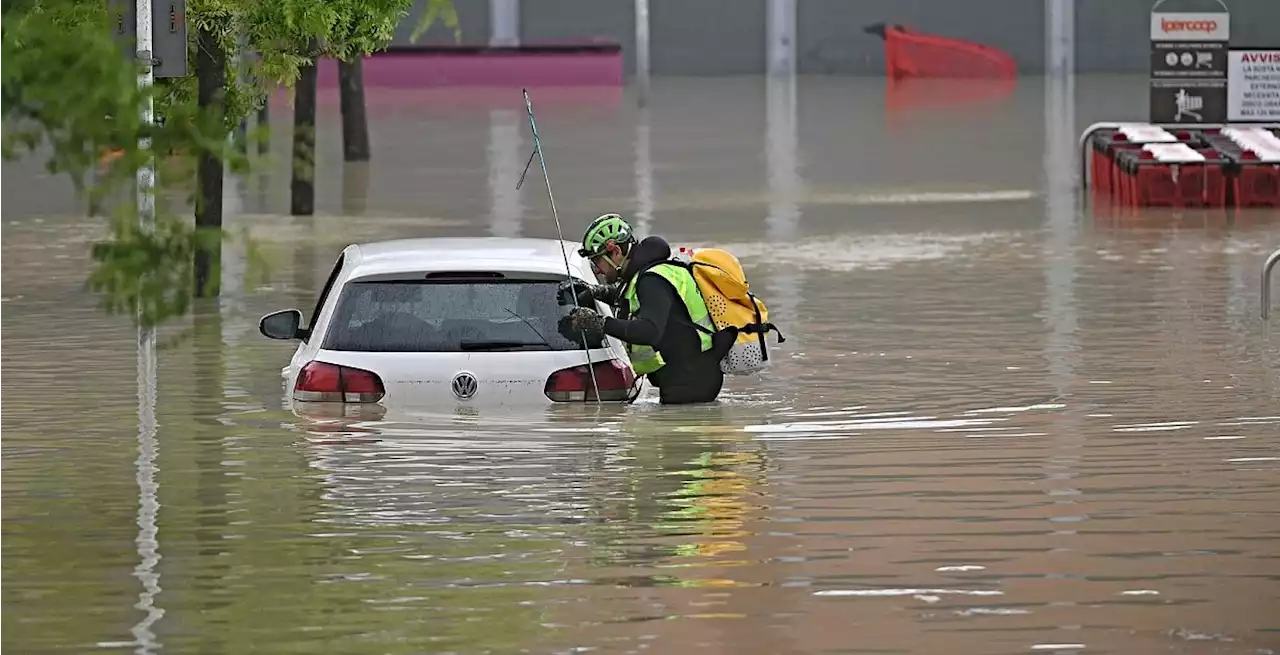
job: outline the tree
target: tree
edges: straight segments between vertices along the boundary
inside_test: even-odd
[[[194,283],[196,297],[216,297],[220,292],[221,242],[216,233],[222,231],[223,160],[211,152],[205,152],[198,157],[197,178],[198,192],[195,209],[195,225],[197,232],[208,236],[196,244],[194,255]],[[205,11],[197,13],[196,32],[196,63],[197,105],[199,110],[210,115],[215,123],[231,129],[221,118],[227,113],[226,88],[237,79],[228,79],[227,51],[222,42],[232,33],[232,14],[221,6],[197,3],[197,7]]]
[[[164,80],[149,89],[138,88],[136,62],[125,57],[108,26],[106,3],[94,0],[6,1],[3,12],[3,111],[6,124],[3,153],[7,159],[31,155],[43,157],[50,172],[68,174],[78,192],[97,207],[108,197],[128,197],[113,208],[110,238],[93,246],[93,256],[98,264],[88,281],[91,288],[103,292],[107,311],[140,310],[139,320],[149,325],[186,312],[190,301],[193,253],[208,234],[199,234],[188,223],[176,220],[159,201],[154,230],[139,228],[131,189],[136,171],[158,153],[157,200],[163,201],[166,191],[186,191],[189,202],[192,190],[189,162],[209,154],[226,161],[222,140],[225,130],[221,116],[199,112],[190,80]],[[162,124],[144,124],[139,113],[145,96],[152,95]],[[149,137],[152,148],[145,151],[138,145],[140,137]],[[113,153],[114,157],[103,163],[102,154]]]
[[[318,55],[344,59],[385,46],[413,0],[190,0],[188,19],[195,32],[190,54],[196,58],[197,77],[158,81],[149,89],[139,89],[137,63],[125,55],[110,31],[106,3],[101,0],[5,0],[0,28],[3,32],[3,157],[41,156],[50,172],[67,174],[78,192],[96,207],[109,198],[128,198],[112,206],[110,236],[92,247],[96,266],[87,285],[103,294],[103,307],[110,312],[127,312],[149,326],[187,313],[197,277],[205,280],[203,291],[215,293],[220,243],[227,236],[221,226],[221,170],[227,164],[237,173],[249,165],[241,150],[227,147],[228,133],[265,102],[267,94],[281,84],[293,85]],[[157,154],[156,219],[153,229],[140,229],[131,188],[137,171],[151,160]],[[165,200],[177,193],[198,215],[194,224],[176,217]],[[240,37],[259,56],[232,68],[226,64]],[[144,124],[139,113],[146,96],[154,98],[159,124]],[[150,138],[149,150],[139,146],[142,137]]]
[[[367,161],[371,158],[363,80],[363,55],[358,53],[348,59],[338,60],[338,70],[344,161]],[[456,9],[451,0],[426,0],[427,5],[420,21],[410,38],[414,40],[438,21],[453,31],[454,41],[461,41],[460,27]]]
[[[363,81],[363,57],[355,56],[350,61],[340,60],[338,64],[338,71],[344,162],[369,161],[371,157]]]
[[[320,56],[338,60],[343,124],[344,158],[348,161],[361,161],[370,159],[367,122],[364,109],[361,57],[383,48],[390,42],[396,28],[407,14],[414,0],[336,0],[323,4],[319,10],[306,16],[315,23],[315,29],[289,35],[275,44],[286,43],[307,62],[299,70],[299,83],[294,90],[294,129],[291,184],[291,214],[296,215],[312,215],[315,208],[315,117],[317,98],[315,62]],[[419,29],[425,29],[438,18],[457,27],[456,13],[451,0],[427,0],[428,6]],[[278,16],[278,9],[290,7],[288,3],[279,4],[263,3],[258,10],[272,20],[283,20],[288,12]],[[292,0],[310,6],[317,0]]]

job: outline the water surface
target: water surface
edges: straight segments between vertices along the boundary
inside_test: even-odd
[[[555,236],[540,180],[513,191],[531,142],[517,109],[448,109],[385,101],[373,111],[374,162],[343,167],[333,111],[323,117],[319,215],[287,218],[287,168],[227,189],[233,224],[251,226],[274,264],[268,281],[249,279],[242,250],[227,249],[222,299],[200,303],[192,317],[162,330],[154,368],[139,368],[134,328],[99,312],[83,284],[100,222],[82,218],[64,186],[27,162],[4,166],[4,645],[18,652],[405,653],[519,652],[966,653],[1267,653],[1280,650],[1280,346],[1258,316],[1258,267],[1280,240],[1276,213],[1154,212],[1136,215],[1078,204],[1069,190],[1075,136],[1086,122],[1146,111],[1141,79],[1080,78],[1073,107],[1046,107],[1044,84],[1033,79],[983,105],[915,107],[903,96],[890,114],[881,80],[803,79],[795,89],[754,79],[660,81],[650,108],[546,105],[538,111],[559,210],[571,239],[595,214],[617,210],[674,241],[732,248],[789,338],[768,376],[731,379],[718,405],[667,409],[648,399],[629,409],[429,410],[376,420],[296,416],[285,408],[279,373],[292,347],[257,335],[257,317],[286,305],[309,309],[340,248],[350,242],[412,235]],[[277,105],[276,155],[284,155],[288,110]]]

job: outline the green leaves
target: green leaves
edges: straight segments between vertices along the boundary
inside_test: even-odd
[[[90,276],[87,287],[104,295],[100,306],[109,313],[130,314],[137,312],[143,325],[156,325],[167,319],[187,314],[191,301],[193,255],[200,242],[221,238],[221,234],[197,230],[168,214],[158,215],[154,231],[144,231],[138,227],[136,216],[133,212],[119,212],[113,222],[113,235],[111,239],[93,244],[92,255],[98,266]]]
[[[37,4],[28,13],[16,14],[7,8],[3,17],[3,69],[4,153],[7,158],[21,156],[46,143],[54,150],[46,165],[51,172],[68,172],[79,187],[83,182],[83,174],[96,162],[99,150],[121,147],[125,135],[140,135],[139,109],[141,98],[132,61],[126,61],[106,28],[105,3],[96,10],[64,1],[51,9]]]
[[[154,232],[139,230],[133,201],[110,208],[112,237],[95,245],[91,254],[98,265],[87,286],[103,294],[103,306],[109,312],[138,313],[149,326],[186,314],[192,295],[192,255],[199,246],[226,237],[220,230],[197,232],[188,220],[167,212],[166,198],[176,196],[194,203],[193,164],[202,154],[211,154],[238,173],[250,165],[244,153],[228,146],[227,134],[266,102],[266,96],[280,84],[292,86],[300,68],[323,56],[347,60],[386,47],[414,0],[188,0],[189,55],[194,62],[197,30],[207,29],[228,55],[224,108],[197,108],[195,77],[159,80],[149,89],[138,88],[139,67],[113,35],[106,0],[4,0],[1,24],[2,42],[3,157],[11,159],[40,154],[51,172],[67,174],[91,207],[101,207],[109,199],[132,198],[136,172],[152,160],[157,166],[157,212]],[[422,31],[439,19],[461,38],[453,0],[429,0]],[[143,124],[140,108],[149,96],[160,124]],[[139,147],[142,138],[150,139],[150,149]]]
[[[390,42],[396,28],[408,12],[414,0],[276,0],[272,2],[251,2],[244,0],[243,25],[253,50],[261,54],[265,70],[272,79],[291,85],[296,79],[298,67],[310,63],[317,55],[346,60],[384,48]],[[312,42],[318,46],[313,50],[307,46]],[[440,0],[428,0],[434,4]],[[451,6],[452,0],[444,0]]]

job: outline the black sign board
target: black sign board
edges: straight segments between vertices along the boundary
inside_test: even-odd
[[[153,77],[158,78],[175,78],[188,76],[189,72],[187,59],[188,49],[188,39],[186,15],[186,0],[151,0],[152,18],[152,49]],[[132,0],[110,0],[108,5],[111,28],[125,56],[132,59],[135,55],[136,17],[136,2]]]
[[[1227,110],[1227,79],[1222,79],[1151,79],[1150,84],[1150,122],[1155,123],[1189,124],[1226,122]]]
[[[1152,42],[1151,48],[1150,74],[1152,78],[1169,79],[1178,79],[1193,78],[1199,79],[1214,78],[1227,79],[1228,50],[1226,42]]]

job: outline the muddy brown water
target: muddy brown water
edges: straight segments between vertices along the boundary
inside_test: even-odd
[[[1276,329],[1258,319],[1259,266],[1280,241],[1277,212],[1122,212],[1078,204],[1068,185],[1076,135],[1087,122],[1145,111],[1141,79],[1080,77],[1074,113],[1047,111],[1044,83],[1034,78],[987,104],[910,109],[888,116],[880,80],[802,79],[795,90],[754,79],[657,81],[650,108],[538,105],[556,199],[568,232],[613,209],[675,242],[722,244],[737,253],[788,336],[769,375],[731,380],[718,405],[665,409],[648,400],[628,409],[420,411],[381,420],[295,415],[285,408],[279,373],[292,347],[257,335],[256,318],[282,306],[310,307],[322,276],[346,243],[391,237],[477,234],[554,236],[540,178],[513,190],[531,142],[519,107],[446,109],[386,101],[373,112],[374,162],[343,167],[334,129],[323,132],[318,217],[288,218],[285,168],[228,188],[232,224],[252,226],[273,266],[265,282],[248,279],[242,250],[227,247],[223,297],[162,331],[153,369],[139,368],[135,332],[126,320],[102,315],[82,286],[99,223],[79,217],[64,185],[29,163],[5,164],[3,234],[3,645],[14,652],[671,653],[1272,653],[1280,649],[1280,361]]]

